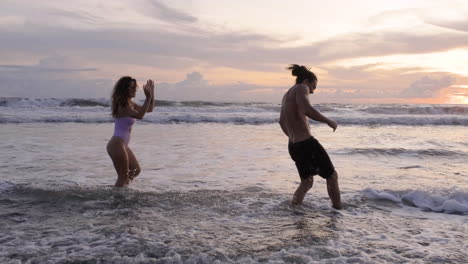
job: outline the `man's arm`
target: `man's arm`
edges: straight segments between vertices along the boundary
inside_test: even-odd
[[[280,115],[279,123],[281,127],[281,128],[285,135],[289,137],[289,134],[285,123],[284,122],[284,114],[282,109]]]
[[[329,119],[323,115],[318,111],[310,105],[310,102],[308,98],[309,92],[308,93],[309,89],[306,85],[301,85],[296,91],[296,101],[300,112],[304,114],[311,119],[320,122],[328,124],[329,126],[335,130],[337,125],[334,121]]]

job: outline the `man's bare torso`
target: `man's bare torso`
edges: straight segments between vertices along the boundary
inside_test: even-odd
[[[307,139],[311,137],[310,128],[307,117],[304,111],[300,105],[297,100],[297,89],[304,89],[303,85],[298,85],[296,84],[287,91],[283,97],[282,102],[281,114],[281,118],[286,130],[289,137],[289,141],[293,143],[299,142]]]

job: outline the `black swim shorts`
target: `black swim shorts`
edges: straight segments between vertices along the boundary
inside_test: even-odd
[[[298,142],[294,143],[290,142],[288,146],[290,156],[294,160],[301,179],[302,180],[308,179],[310,177],[317,174],[324,178],[330,178],[335,170],[335,169],[326,151],[320,143],[314,137],[310,137],[310,138],[303,141]]]

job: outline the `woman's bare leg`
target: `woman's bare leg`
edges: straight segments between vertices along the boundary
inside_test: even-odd
[[[301,180],[301,182],[299,186],[295,192],[293,196],[292,204],[294,205],[298,205],[301,204],[307,192],[312,188],[313,184],[313,176],[310,176],[310,177],[304,180]]]
[[[141,169],[137,160],[134,154],[131,149],[130,149],[127,145],[126,150],[128,156],[129,164],[129,179],[130,181],[140,174],[141,170]]]
[[[336,171],[335,171],[330,178],[327,178],[327,188],[328,194],[332,202],[332,206],[336,209],[342,209],[342,205],[340,195],[340,191],[338,183],[338,175]]]
[[[118,176],[117,180],[115,183],[115,187],[124,187],[128,181],[129,173],[129,161],[125,144],[120,138],[112,137],[107,146],[107,150],[109,155],[113,162],[116,171]]]

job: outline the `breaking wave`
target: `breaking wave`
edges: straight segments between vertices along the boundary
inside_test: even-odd
[[[468,114],[468,107],[459,105],[455,106],[408,106],[403,105],[399,106],[386,106],[370,107],[366,107],[359,110],[366,113],[377,114],[383,114],[406,115],[463,115]]]
[[[363,105],[341,104],[322,104],[314,106],[321,112],[325,112],[327,116],[337,121],[339,125],[361,125],[365,126],[394,125],[420,126],[429,125],[447,125],[464,126],[468,125],[468,107],[458,105],[450,106],[435,105],[431,106],[405,105]],[[252,125],[271,124],[278,122],[280,108],[280,104],[249,102],[233,103],[235,102],[173,101],[157,100],[155,112],[146,116],[144,122],[159,124],[198,123],[226,123]],[[110,115],[110,101],[106,99],[88,99],[32,98],[0,98],[0,106],[2,110],[0,117],[0,123],[35,123],[39,122],[52,123],[65,123],[69,122],[86,123],[95,123],[112,122]]]
[[[461,153],[461,152],[439,149],[417,149],[395,148],[347,148],[341,149],[336,151],[335,154],[344,155],[350,155],[357,154],[369,156],[383,156],[381,155],[390,156],[399,156],[403,155],[407,156],[432,157],[430,156],[443,157],[461,157],[466,156],[466,153]]]
[[[369,199],[390,201],[399,204],[419,208],[425,211],[452,214],[459,214],[464,215],[468,214],[468,193],[460,191],[450,192],[447,194],[440,194],[420,190],[392,191],[388,190],[382,191],[369,188],[363,191],[364,195]]]

